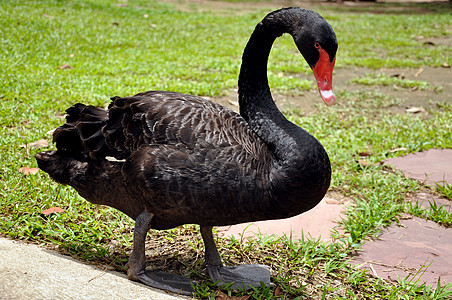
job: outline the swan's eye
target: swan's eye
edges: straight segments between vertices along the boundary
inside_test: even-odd
[[[321,47],[319,43],[317,42],[314,44],[315,48],[319,49]]]

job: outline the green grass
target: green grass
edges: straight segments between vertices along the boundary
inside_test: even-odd
[[[211,13],[181,12],[167,4],[145,1],[129,1],[127,7],[118,7],[115,2],[82,0],[68,2],[48,1],[44,4],[33,1],[0,1],[1,50],[0,57],[0,232],[13,238],[57,245],[59,250],[97,264],[109,264],[123,271],[131,243],[133,222],[114,209],[92,205],[81,198],[70,188],[57,185],[45,174],[24,175],[18,171],[22,167],[37,167],[32,154],[43,149],[32,149],[28,152],[19,146],[41,139],[51,139],[47,132],[61,124],[64,110],[73,103],[81,102],[102,106],[106,105],[110,96],[119,95],[124,96],[151,89],[161,89],[208,96],[224,95],[236,87],[241,53],[254,26],[268,11],[245,13],[240,16]],[[427,287],[416,277],[400,279],[396,284],[373,278],[362,271],[351,268],[347,262],[351,255],[365,240],[396,220],[402,212],[415,214],[451,227],[451,212],[437,207],[426,210],[409,207],[405,201],[406,196],[420,189],[420,184],[377,163],[386,158],[432,148],[452,148],[452,106],[446,102],[430,109],[428,117],[392,114],[386,107],[402,104],[398,99],[373,92],[348,92],[338,93],[338,105],[332,108],[321,108],[302,118],[294,111],[288,111],[286,116],[313,134],[322,142],[330,155],[333,166],[332,189],[354,199],[342,223],[347,233],[343,236],[337,233],[335,242],[327,243],[311,239],[297,242],[288,237],[262,237],[257,240],[218,240],[220,251],[227,264],[262,263],[271,265],[273,281],[280,287],[280,296],[289,299],[298,297],[326,299],[444,299],[452,289],[452,285]],[[423,14],[396,15],[392,13],[348,12],[334,8],[322,7],[318,9],[336,29],[340,45],[336,68],[355,66],[368,68],[438,66],[445,62],[452,66],[451,47],[425,45],[416,39],[420,35],[427,37],[439,37],[450,33],[452,22],[448,8]],[[164,268],[179,272],[190,271],[192,276],[202,283],[197,288],[197,298],[212,298],[216,290],[201,269],[202,245],[196,226],[188,225],[173,230],[149,233],[149,243],[171,246],[172,251],[147,254],[153,264],[162,264],[162,256],[167,262]],[[269,61],[269,82],[274,91],[296,95],[314,87],[313,80],[298,80],[295,74],[312,72],[296,51],[290,38],[285,36],[276,42]],[[274,297],[275,290],[262,287],[254,291],[237,293],[259,299]],[[55,206],[62,207],[66,212],[45,216],[40,211]],[[365,166],[357,162],[361,152],[368,152]],[[438,191],[450,199],[450,185]],[[384,84],[386,78],[378,79],[370,85]],[[401,152],[390,152],[396,148],[407,148]],[[424,83],[415,81],[414,86],[419,88]],[[60,69],[65,63],[73,68]],[[400,85],[404,80],[389,83]]]
[[[439,37],[450,34],[451,19],[447,17],[450,10],[446,9],[441,12],[433,14],[409,14],[405,15],[375,14],[366,13],[362,14],[349,14],[342,16],[337,24],[331,22],[339,38],[342,42],[338,59],[338,66],[348,66],[352,65],[366,67],[373,69],[384,67],[409,67],[432,66],[439,66],[445,62],[448,63],[451,59],[451,49],[446,45],[437,45],[433,47],[420,41],[417,37]]]
[[[436,183],[436,187],[437,191],[445,197],[451,200],[452,200],[452,185],[447,183],[441,184]]]
[[[427,81],[411,80],[398,77],[390,76],[380,73],[377,74],[373,73],[368,73],[363,76],[355,78],[351,80],[352,82],[364,85],[371,86],[393,86],[395,89],[400,88],[416,90],[428,90],[440,92],[443,88],[439,86],[434,86]]]

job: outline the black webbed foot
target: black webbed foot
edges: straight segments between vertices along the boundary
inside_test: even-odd
[[[233,283],[230,287],[233,289],[243,289],[247,290],[253,287],[257,287],[261,285],[261,282],[267,286],[273,285],[270,280],[270,270],[268,266],[262,265],[258,265],[254,264],[252,265],[242,265],[230,267],[218,266],[207,266],[207,270],[209,275],[213,281],[220,285],[224,285],[228,284]]]
[[[220,285],[223,285],[233,283],[230,288],[237,289],[251,289],[249,288],[260,286],[262,281],[267,286],[271,286],[272,284],[270,280],[270,268],[264,265],[243,265],[231,267],[224,267],[214,241],[211,226],[201,226],[201,232],[205,247],[206,257],[205,264],[209,275],[213,281]]]
[[[160,270],[145,270],[138,271],[137,280],[147,285],[152,287],[169,291],[175,293],[183,295],[192,295],[194,291],[192,287],[191,282],[188,278],[175,274],[166,273]]]

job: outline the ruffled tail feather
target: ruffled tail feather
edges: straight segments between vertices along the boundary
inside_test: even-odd
[[[106,110],[92,106],[88,106],[78,103],[66,110],[67,115],[66,119],[67,123],[57,128],[53,135],[53,142],[56,143],[57,150],[62,152],[80,161],[85,161],[90,158],[94,158],[94,159],[106,156],[109,148],[106,146],[105,139],[102,133],[102,128],[106,123],[108,117],[108,113]]]

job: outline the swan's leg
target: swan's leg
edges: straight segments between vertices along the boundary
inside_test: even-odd
[[[191,295],[193,291],[190,280],[180,275],[166,273],[159,270],[146,270],[145,245],[145,240],[147,233],[150,228],[150,223],[153,215],[145,211],[136,218],[133,241],[133,249],[128,261],[128,279],[141,282],[152,287],[186,295]]]
[[[243,265],[232,267],[224,267],[214,241],[211,226],[201,226],[201,233],[205,246],[205,251],[206,267],[209,275],[214,282],[218,282],[218,284],[222,285],[230,283],[235,283],[231,286],[233,289],[242,288],[248,289],[252,287],[260,286],[261,282],[268,286],[272,285],[270,279],[270,272],[269,267],[262,265]]]
[[[212,232],[213,226],[201,226],[200,229],[204,244],[205,244],[205,264],[209,275],[214,282],[221,281],[221,278],[219,273],[219,269],[223,267],[220,256],[216,247],[213,236]]]

